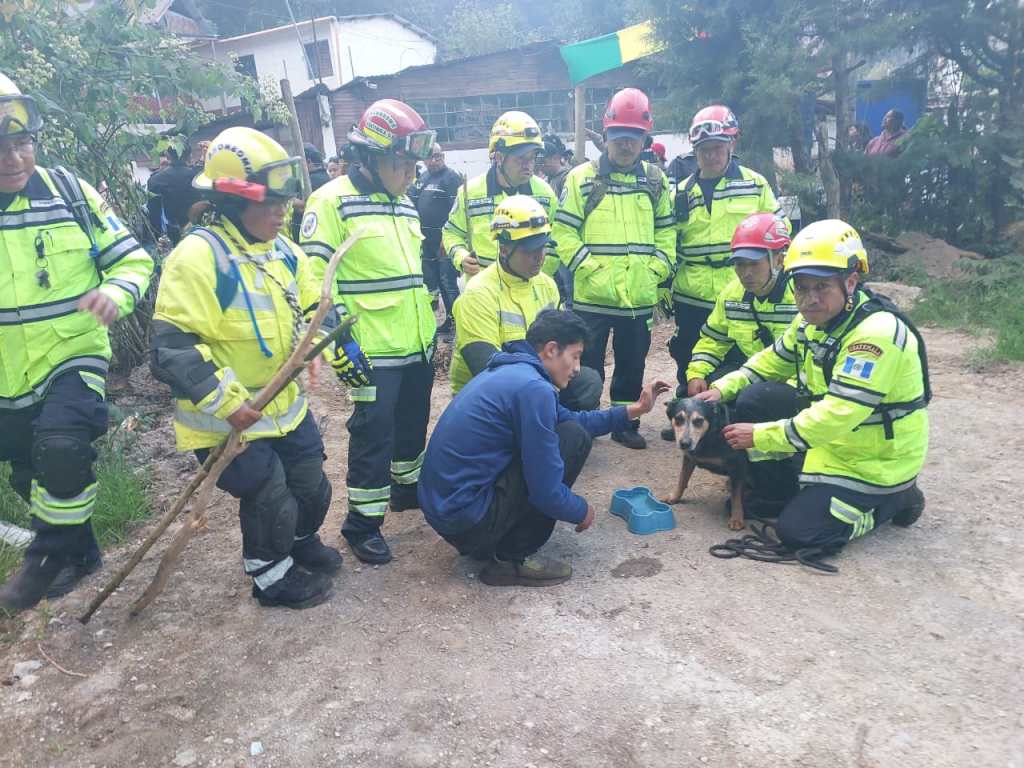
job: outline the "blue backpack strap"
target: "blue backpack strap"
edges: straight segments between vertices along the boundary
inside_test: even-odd
[[[288,242],[280,234],[274,241],[276,251],[282,254],[284,262],[293,276],[297,276],[298,259]]]
[[[213,252],[216,277],[215,293],[222,311],[230,306],[238,292],[239,278],[237,267],[233,268],[235,261],[228,246],[222,238],[210,229],[203,227],[194,227],[189,231],[189,235],[195,235],[204,240]]]

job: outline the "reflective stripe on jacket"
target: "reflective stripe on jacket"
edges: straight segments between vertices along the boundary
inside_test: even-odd
[[[655,206],[646,178],[648,165],[640,160],[630,173],[613,172],[604,155],[598,165],[605,185],[605,193],[593,210],[587,213],[587,199],[594,187],[599,170],[590,162],[573,169],[566,178],[559,209],[552,232],[561,260],[574,274],[573,306],[587,312],[630,317],[650,317],[657,299],[658,285],[669,276],[675,233],[667,177],[662,175],[662,191]]]
[[[829,334],[807,323],[799,316],[775,344],[752,357],[741,369],[712,384],[728,401],[748,384],[765,380],[785,381],[796,374],[801,389],[807,391],[814,402],[793,418],[754,426],[754,449],[763,453],[807,451],[800,481],[805,484],[830,484],[869,494],[888,494],[904,490],[914,483],[927,454],[929,419],[923,404],[924,387],[917,340],[902,321],[887,311],[872,314],[842,337],[850,318],[844,318],[830,335],[841,339],[830,385],[819,361]],[[885,418],[889,419],[893,437],[886,438]],[[866,300],[864,293],[858,293],[858,305]]]
[[[673,193],[678,232],[676,240],[676,275],[672,285],[673,300],[711,310],[719,293],[735,276],[729,265],[732,237],[737,226],[749,215],[759,212],[780,212],[774,193],[763,176],[733,162],[716,185],[710,214],[701,189],[694,176],[677,183]]]
[[[496,208],[510,193],[498,185],[496,168],[492,167],[488,172],[472,179],[456,193],[455,202],[442,233],[442,241],[445,251],[457,269],[462,272],[462,259],[472,250],[483,269],[494,263],[498,255],[498,246],[489,228]],[[513,190],[511,194],[525,194],[534,198],[548,211],[549,221],[553,222],[558,208],[557,197],[549,184],[538,176],[532,176],[528,182]],[[558,267],[557,255],[551,246],[547,251],[543,270],[545,274],[553,275]],[[466,195],[468,190],[469,223],[471,235],[467,236]]]
[[[542,273],[527,281],[506,272],[498,261],[473,278],[456,302],[454,308],[456,338],[450,373],[453,394],[458,392],[472,377],[472,373],[462,356],[461,350],[471,343],[482,342],[493,346],[499,351],[506,342],[524,339],[529,326],[542,310],[557,308],[560,300],[557,286],[552,278]]]
[[[301,230],[303,246],[313,262],[313,273],[321,279],[334,250],[353,232],[361,230],[361,237],[342,259],[336,274],[335,299],[339,312],[358,315],[358,321],[353,327],[353,335],[375,368],[400,367],[431,359],[434,348],[436,325],[429,294],[424,286],[421,262],[422,236],[417,212],[408,197],[393,198],[378,189],[356,169],[349,174],[333,180],[312,194],[307,202]]]
[[[179,450],[213,447],[226,437],[231,428],[226,419],[269,382],[292,352],[295,317],[284,291],[290,293],[304,311],[319,303],[320,283],[312,271],[312,263],[295,244],[280,237],[276,241],[247,244],[245,255],[237,253],[234,242],[246,242],[232,223],[225,220],[206,229],[231,248],[229,269],[238,279],[237,288],[224,304],[217,288],[224,272],[216,261],[224,256],[208,238],[194,232],[185,236],[164,262],[153,321],[152,364],[154,376],[170,384],[177,400],[174,424]],[[260,420],[244,431],[247,439],[281,437],[298,427],[307,412],[307,402],[297,382],[292,382],[267,405]]]
[[[69,206],[58,194],[47,170],[38,167],[24,188],[0,214],[0,332],[0,411],[29,407],[43,399],[54,377],[69,370],[83,370],[105,378],[111,353],[107,329],[99,324],[91,313],[76,309],[81,297],[96,288],[116,304],[119,318],[130,314],[147,289],[153,268],[152,259],[90,184],[79,180],[90,210],[98,255],[91,257],[89,237],[76,222]]]
[[[701,328],[699,340],[694,347],[686,373],[686,380],[707,379],[722,363],[733,347],[738,347],[745,357],[749,358],[782,336],[798,314],[790,283],[780,275],[777,284],[768,295],[760,298],[745,290],[737,277],[727,284],[719,296],[707,321]]]

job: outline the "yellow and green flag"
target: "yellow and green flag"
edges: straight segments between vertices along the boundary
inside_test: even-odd
[[[655,37],[652,23],[648,21],[603,36],[560,47],[560,53],[567,66],[572,84],[576,85],[593,76],[609,70],[617,68],[628,62],[653,54],[665,49],[666,45]]]

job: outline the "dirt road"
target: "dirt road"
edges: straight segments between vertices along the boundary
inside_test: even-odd
[[[240,538],[233,504],[223,499],[208,533],[190,546],[166,594],[139,619],[128,621],[126,609],[156,568],[146,562],[86,628],[73,620],[101,584],[95,578],[79,593],[33,613],[15,641],[0,650],[0,676],[8,676],[15,662],[43,661],[28,677],[0,686],[0,766],[252,766],[628,768],[638,766],[1024,767],[1024,567],[1024,546],[1018,532],[1023,441],[1021,366],[970,373],[963,356],[976,341],[964,335],[929,331],[934,382],[931,455],[921,480],[929,506],[919,525],[907,530],[885,528],[847,548],[835,577],[794,567],[712,559],[706,547],[725,538],[724,480],[698,473],[689,503],[677,508],[677,530],[648,537],[634,537],[606,511],[612,489],[642,484],[666,490],[680,461],[672,446],[657,440],[660,412],[642,425],[652,448],[639,454],[600,438],[576,488],[603,510],[594,529],[580,535],[561,525],[549,547],[574,561],[574,579],[548,590],[490,589],[474,580],[475,563],[459,558],[413,511],[392,516],[385,527],[397,559],[387,567],[361,569],[349,554],[332,601],[302,613],[258,608],[240,568]],[[345,401],[333,393],[317,399],[318,413],[330,413],[327,437],[335,499],[343,499]],[[649,363],[652,374],[671,373],[660,327]],[[336,500],[324,531],[335,542],[344,505]],[[104,577],[127,558],[128,546],[108,554]],[[86,678],[67,676],[42,657],[37,642],[55,661]],[[438,414],[449,394],[439,385],[434,398]]]

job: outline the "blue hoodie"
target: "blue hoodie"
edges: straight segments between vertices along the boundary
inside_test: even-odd
[[[563,484],[564,468],[555,427],[565,421],[576,421],[594,437],[627,428],[628,419],[625,406],[590,412],[573,412],[558,404],[558,391],[532,346],[525,341],[510,342],[490,359],[487,369],[472,379],[449,404],[434,429],[428,445],[418,483],[418,498],[427,521],[439,534],[457,534],[469,530],[482,519],[493,498],[496,480],[515,458],[520,458],[531,504],[550,518],[577,524],[586,517],[587,502]]]

